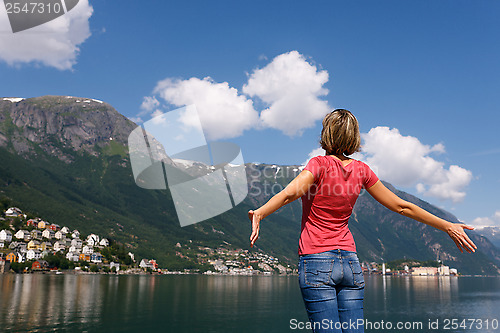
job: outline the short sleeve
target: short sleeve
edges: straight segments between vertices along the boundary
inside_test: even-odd
[[[363,162],[364,168],[364,176],[363,186],[366,190],[367,189],[374,185],[379,179],[369,166],[364,163]]]
[[[313,175],[315,180],[318,180],[316,179],[320,178],[321,170],[321,168],[322,170],[320,161],[318,157],[314,157],[312,158],[311,158],[305,167],[304,170],[306,170],[310,171]]]

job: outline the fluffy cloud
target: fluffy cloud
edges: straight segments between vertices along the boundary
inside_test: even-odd
[[[160,106],[160,102],[153,96],[146,96],[145,98],[144,96],[143,102],[141,105],[141,110],[147,111],[151,111]]]
[[[322,86],[328,81],[328,74],[326,70],[318,71],[317,67],[311,64],[298,51],[293,51],[276,56],[272,62],[261,69],[257,69],[249,76],[248,83],[244,85],[242,91],[250,97],[258,97],[270,107],[262,111],[260,116],[262,124],[267,127],[278,129],[290,136],[300,135],[305,128],[313,127],[316,121],[323,118],[330,109],[326,101],[319,99],[319,97],[327,95],[329,91]]]
[[[88,0],[80,0],[76,7],[75,7],[64,15],[44,24],[21,32],[13,33],[11,29],[7,14],[3,5],[0,5],[0,59],[11,65],[17,65],[25,63],[34,63],[41,64],[63,70],[71,69],[76,62],[76,58],[79,52],[79,46],[91,35],[89,27],[89,19],[93,12],[93,8],[89,5]]]
[[[142,119],[144,116],[149,114],[151,117],[155,117],[163,113],[162,111],[158,109],[161,105],[160,103],[155,96],[147,96],[143,98],[143,101],[140,107],[141,111],[133,117],[129,117],[129,119],[137,124],[143,123],[143,119]]]
[[[444,153],[445,149],[441,143],[433,146],[424,145],[415,137],[401,135],[398,129],[390,129],[386,127],[377,127],[372,129],[367,133],[361,135],[364,141],[363,152],[355,157],[365,160],[373,168],[380,178],[388,181],[398,186],[415,186],[420,193],[441,199],[448,199],[454,202],[462,201],[466,194],[464,190],[472,179],[472,172],[453,164],[446,169],[443,163],[430,156],[433,153]]]
[[[246,129],[268,127],[280,130],[289,136],[300,135],[305,128],[313,127],[316,121],[322,118],[329,110],[327,102],[318,98],[327,94],[328,90],[322,87],[328,80],[328,72],[319,70],[296,51],[291,51],[277,56],[268,65],[261,69],[257,69],[249,75],[248,82],[244,85],[241,93],[226,82],[219,83],[215,82],[209,77],[202,79],[194,77],[186,80],[167,78],[157,83],[154,94],[160,97],[167,104],[179,107],[192,104],[196,106],[202,124],[208,139],[213,140],[236,137],[241,135]],[[133,120],[142,121],[141,117],[146,113],[150,113],[156,108],[164,108],[155,96],[146,96],[141,106],[141,111]],[[269,106],[259,114],[254,108],[253,97],[258,98]],[[186,115],[183,119],[188,126],[192,119]]]
[[[500,211],[496,211],[494,215],[491,217],[478,217],[474,219],[471,223],[473,225],[478,227],[493,226],[500,226]]]
[[[179,106],[194,104],[197,109],[199,117],[208,140],[215,140],[240,136],[244,130],[251,128],[258,123],[258,115],[253,106],[253,102],[244,96],[239,94],[237,89],[230,87],[227,82],[219,83],[214,82],[211,78],[198,79],[193,77],[187,80],[176,80],[168,78],[158,83],[154,91],[158,95],[171,105]],[[185,125],[193,124],[198,121],[187,115],[182,119]]]

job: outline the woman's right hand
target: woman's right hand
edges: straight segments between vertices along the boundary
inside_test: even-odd
[[[474,243],[468,236],[463,229],[473,230],[474,228],[470,226],[464,224],[458,223],[451,223],[450,221],[450,226],[446,230],[446,231],[450,237],[455,243],[462,253],[464,248],[468,253],[474,252],[478,248]]]
[[[255,243],[259,236],[260,226],[260,221],[262,220],[262,216],[251,209],[248,213],[249,218],[252,223],[252,233],[250,237],[251,247],[253,247],[254,243]]]

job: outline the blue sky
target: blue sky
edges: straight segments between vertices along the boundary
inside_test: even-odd
[[[78,6],[67,14],[33,30],[15,34],[10,33],[5,9],[0,9],[0,97],[31,97],[45,95],[71,95],[103,100],[131,119],[146,121],[154,112],[162,112],[193,102],[207,125],[209,139],[227,140],[240,144],[246,162],[302,164],[317,147],[322,114],[335,107],[349,108],[359,119],[366,150],[358,157],[368,162],[378,173],[398,187],[452,212],[461,220],[478,225],[500,225],[500,175],[496,172],[500,159],[500,141],[496,133],[500,117],[498,95],[500,84],[500,3],[495,1],[319,1],[312,2],[271,1],[184,1],[180,2],[111,0],[81,1]]]

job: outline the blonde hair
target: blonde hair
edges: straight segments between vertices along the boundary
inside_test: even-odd
[[[356,152],[360,151],[361,142],[358,122],[356,118],[350,111],[343,109],[336,109],[325,116],[323,120],[323,127],[321,134],[320,145],[325,150],[328,155],[350,155]]]

